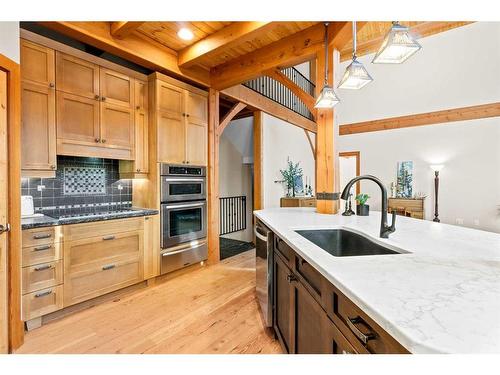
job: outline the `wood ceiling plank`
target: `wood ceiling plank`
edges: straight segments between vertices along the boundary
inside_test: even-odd
[[[155,70],[171,74],[178,78],[183,78],[205,86],[209,86],[209,71],[194,67],[189,69],[179,68],[177,62],[177,56],[175,52],[143,38],[135,33],[122,40],[111,37],[109,25],[107,22],[63,22],[41,22],[42,25],[57,31],[98,48],[126,59],[143,66]]]
[[[210,73],[212,86],[217,89],[224,89],[252,79],[261,75],[265,71],[278,67],[282,68],[292,66],[312,59],[323,46],[324,36],[324,24],[317,24],[297,33],[291,35],[226,63],[212,68]],[[346,30],[346,22],[334,22],[330,25],[333,35],[331,39],[333,45],[344,42]]]
[[[179,53],[179,66],[183,66],[188,67],[200,62],[203,59],[208,59],[224,50],[237,46],[242,43],[246,43],[255,38],[258,33],[266,32],[271,26],[271,22],[238,22],[230,25],[183,49]]]
[[[116,22],[111,22],[110,26],[111,34],[114,37],[121,39],[126,37],[129,35],[142,25],[145,22],[139,21],[118,21]]]

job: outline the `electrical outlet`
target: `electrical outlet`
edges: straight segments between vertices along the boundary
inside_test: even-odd
[[[456,218],[455,223],[458,225],[464,225],[464,219],[462,218]]]
[[[478,218],[474,218],[473,220],[473,224],[476,226],[480,226],[480,222]]]
[[[117,187],[118,190],[123,190],[123,187],[120,183]]]
[[[45,185],[37,185],[37,191],[41,192],[42,191],[45,189]]]

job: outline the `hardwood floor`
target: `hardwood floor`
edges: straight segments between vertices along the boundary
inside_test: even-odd
[[[145,289],[137,290],[124,297],[109,301],[51,322],[26,334],[25,343],[16,353],[193,353],[282,353],[279,344],[268,331],[264,329],[255,295],[255,251],[251,250],[223,261],[218,264],[187,273]]]

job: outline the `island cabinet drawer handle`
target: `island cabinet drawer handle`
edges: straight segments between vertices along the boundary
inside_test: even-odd
[[[50,269],[52,268],[52,265],[44,265],[36,267],[35,266],[34,271],[40,271]]]
[[[33,235],[33,239],[44,239],[49,238],[53,235],[51,233],[48,233],[44,234],[37,234]]]
[[[36,247],[35,246],[34,251],[42,251],[50,249],[53,246],[51,245],[44,245],[46,246],[42,246]]]
[[[114,240],[115,238],[115,236],[113,235],[107,235],[109,236],[105,236],[104,235],[103,240],[107,241],[105,240]]]
[[[365,334],[358,329],[355,325],[355,324],[362,323],[366,324],[361,317],[357,316],[359,317],[351,318],[348,317],[346,321],[348,326],[358,339],[362,341],[365,345],[369,342],[368,341],[376,338],[376,335],[372,333],[366,334]]]
[[[109,264],[111,265],[106,265],[102,267],[102,270],[109,270],[115,268],[115,265],[113,264]]]
[[[35,298],[38,298],[46,296],[52,294],[53,291],[51,290],[47,290],[49,291],[42,292],[35,294]]]

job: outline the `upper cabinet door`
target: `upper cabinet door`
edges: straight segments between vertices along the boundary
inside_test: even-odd
[[[55,55],[54,50],[28,41],[21,38],[21,78],[23,82],[27,82],[39,84],[45,87],[55,87]]]
[[[22,98],[21,102],[22,106],[21,120],[22,126],[22,170],[55,170],[56,166],[56,127],[55,104],[55,90],[49,87],[23,81],[21,94]]]
[[[68,144],[81,145],[99,145],[100,141],[99,124],[99,101],[63,92],[58,91],[56,96],[58,153],[67,155],[69,152]]]
[[[100,69],[100,84],[101,100],[111,104],[123,106],[129,108],[133,108],[134,96],[134,81],[131,77],[102,67]]]
[[[207,146],[208,136],[207,132],[208,104],[206,96],[190,92],[187,92],[186,107],[186,160],[188,164],[197,165],[207,165]]]
[[[164,82],[159,82],[157,89],[158,104],[158,109],[163,112],[168,112],[170,116],[176,117],[181,119],[185,113],[185,100],[184,96],[185,90],[182,89]]]
[[[157,124],[158,162],[167,163],[182,164],[186,162],[185,153],[185,126],[183,117],[173,116],[168,111],[158,111],[157,116]]]
[[[56,82],[57,90],[85,97],[91,99],[99,99],[100,95],[99,90],[99,66],[81,59],[60,52],[56,52]]]
[[[135,133],[134,128],[134,111],[131,109],[105,102],[101,102],[101,122],[100,133],[101,143],[106,147],[128,150],[122,155],[117,154],[117,158],[122,159],[132,159],[134,144]]]

